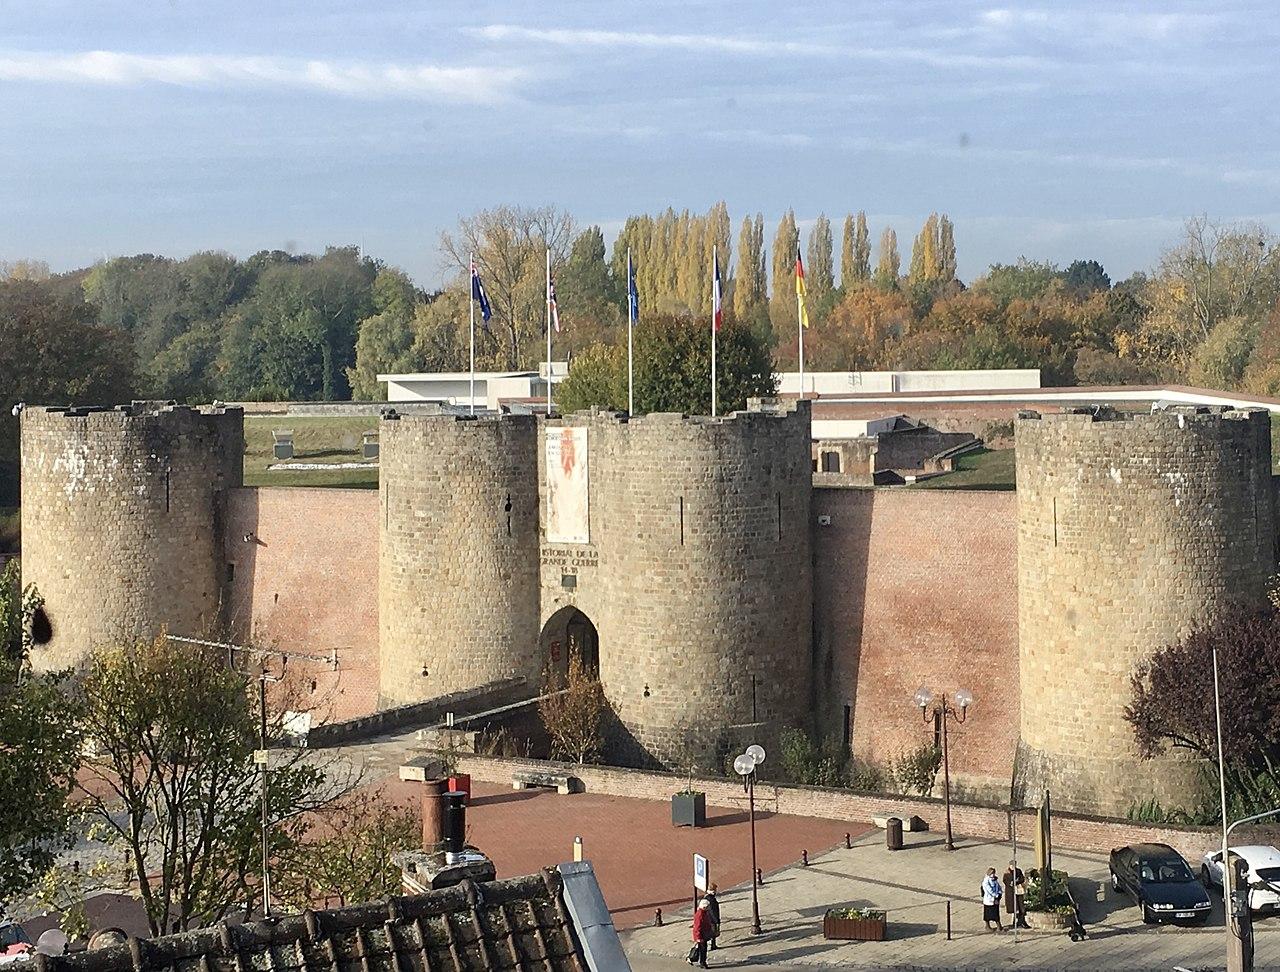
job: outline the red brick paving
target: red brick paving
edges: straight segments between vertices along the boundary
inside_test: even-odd
[[[542,867],[572,860],[574,836],[583,836],[586,858],[592,862],[616,925],[621,929],[652,921],[656,907],[668,912],[690,905],[692,893],[692,855],[697,851],[710,859],[713,880],[725,889],[749,880],[751,855],[747,812],[708,807],[706,828],[672,828],[669,798],[645,800],[584,793],[561,796],[549,790],[518,791],[476,781],[467,820],[469,842],[483,850],[495,863],[499,878],[531,873]],[[846,832],[856,837],[871,828],[867,823],[781,815],[757,812],[757,862],[765,874],[798,861],[804,848],[814,855],[842,843]],[[384,791],[395,800],[417,800],[415,784],[395,780],[387,783]]]

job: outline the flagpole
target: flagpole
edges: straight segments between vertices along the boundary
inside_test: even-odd
[[[805,370],[804,361],[804,327],[802,303],[803,299],[797,288],[797,316],[798,338],[799,368],[800,398],[805,398],[804,379]]]
[[[717,269],[717,262],[718,256],[717,245],[713,243],[713,293],[712,322],[711,369],[711,416],[715,417],[717,413],[717,361],[716,357],[717,347],[717,337],[715,311],[715,302],[714,289],[715,285],[714,276]]]
[[[469,277],[468,281],[469,307],[469,331],[470,347],[469,358],[470,380],[470,414],[474,417],[475,411],[475,324],[474,320],[475,310],[475,301],[473,292],[474,286],[474,253],[469,256]]]
[[[627,351],[628,359],[628,415],[634,415],[633,341],[634,311],[631,293],[632,269],[632,261],[631,248],[628,246],[627,255],[626,288],[626,296],[628,311]]]
[[[552,408],[551,369],[552,339],[551,273],[551,253],[548,245],[546,253],[546,333],[547,337],[546,360],[546,414],[550,419]]]

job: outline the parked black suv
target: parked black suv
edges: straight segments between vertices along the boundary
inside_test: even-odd
[[[1144,922],[1156,922],[1205,923],[1210,916],[1211,904],[1207,891],[1193,873],[1184,858],[1167,844],[1146,843],[1116,848],[1110,852],[1110,872],[1113,889],[1127,893],[1135,899],[1141,909]]]

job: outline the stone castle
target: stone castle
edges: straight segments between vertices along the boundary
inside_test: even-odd
[[[34,659],[43,668],[75,665],[94,645],[157,632],[283,638],[297,648],[350,651],[335,678],[350,716],[517,677],[531,684],[575,649],[597,671],[617,718],[612,755],[630,763],[720,765],[749,741],[771,746],[786,725],[837,736],[863,759],[882,759],[930,737],[910,699],[917,684],[975,690],[972,720],[953,729],[952,767],[961,790],[1007,802],[1011,790],[1050,788],[1059,807],[1113,814],[1154,795],[1175,804],[1188,793],[1195,766],[1175,758],[1139,762],[1122,715],[1134,666],[1221,605],[1260,602],[1277,559],[1268,413],[1185,407],[1130,417],[1083,408],[1052,415],[1022,414],[1016,423],[1018,492],[971,494],[814,486],[808,402],[763,402],[724,418],[584,412],[559,418],[384,414],[378,492],[242,487],[243,417],[239,410],[138,403],[113,409],[27,408],[22,415],[23,581],[39,586],[53,634]]]

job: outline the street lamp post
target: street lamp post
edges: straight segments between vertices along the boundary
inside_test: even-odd
[[[948,718],[955,717],[958,722],[964,723],[968,709],[973,702],[973,694],[966,689],[956,690],[954,704],[944,695],[936,699],[929,688],[922,686],[915,692],[914,700],[921,710],[922,718],[926,723],[931,719],[940,720],[944,781],[944,795],[946,826],[946,839],[945,846],[948,851],[954,850],[952,831],[949,777]]]
[[[752,744],[745,752],[735,758],[733,765],[736,772],[743,777],[744,788],[748,796],[751,845],[751,861],[752,913],[753,918],[751,930],[752,934],[761,934],[762,930],[760,919],[757,884],[757,868],[754,805],[754,785],[756,778],[756,768],[765,761],[765,750],[761,746]]]

